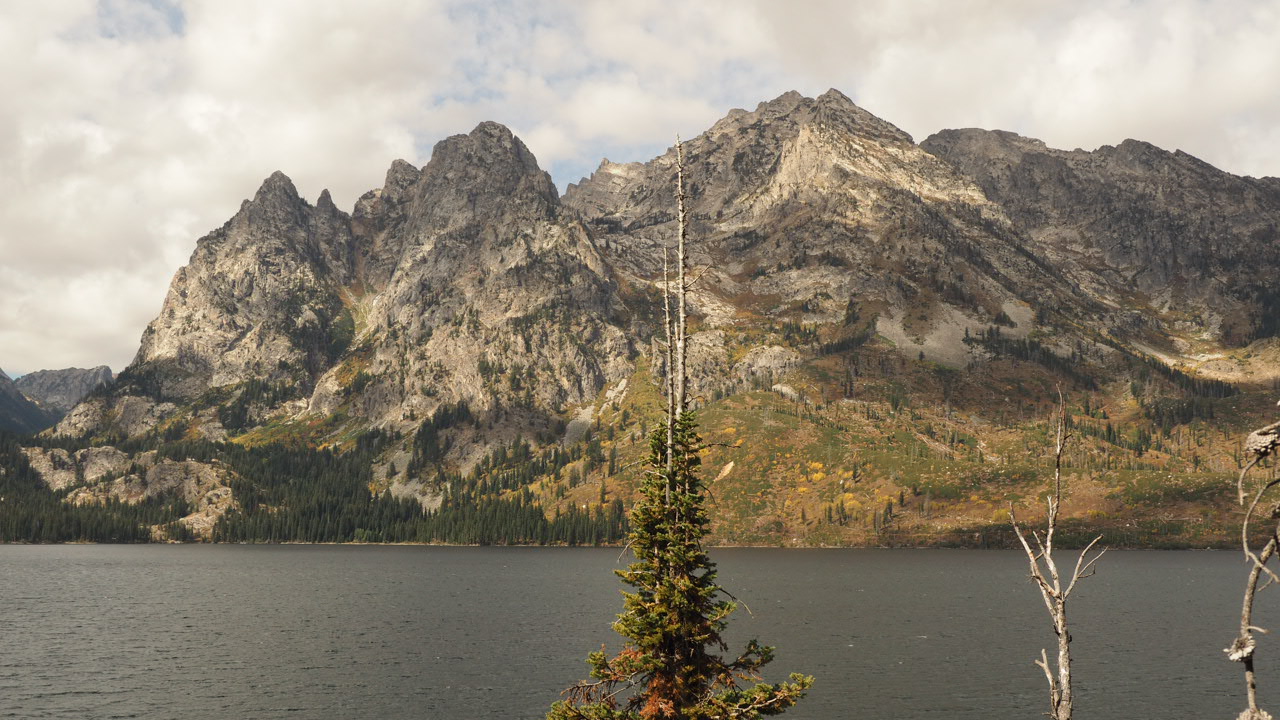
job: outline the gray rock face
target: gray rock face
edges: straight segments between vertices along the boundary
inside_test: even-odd
[[[1172,153],[1133,139],[1091,152],[1052,150],[1042,142],[1004,131],[946,130],[926,139],[921,146],[975,180],[989,198],[1002,206],[1038,252],[1101,302],[1158,317],[1172,310],[1201,331],[1233,344],[1278,331],[1275,273],[1280,267],[1280,181],[1232,176],[1180,151]]]
[[[135,362],[119,377],[119,383],[154,391],[146,394],[159,398],[191,399],[208,388],[259,378],[309,391],[312,382],[344,349],[344,304],[340,293],[353,277],[352,239],[348,220],[323,193],[315,207],[299,197],[291,181],[279,171],[266,180],[256,194],[224,227],[201,239],[189,263],[175,276],[159,317],[146,330]]]
[[[99,366],[91,369],[71,368],[56,370],[42,370],[33,372],[23,376],[14,382],[23,394],[60,415],[64,415],[91,391],[100,386],[108,384],[115,378],[109,366]]]
[[[227,224],[199,241],[189,264],[175,276],[160,316],[147,328],[137,358],[106,393],[94,394],[71,411],[56,430],[65,435],[133,435],[171,428],[221,440],[270,423],[336,418],[337,433],[378,426],[411,432],[445,403],[465,402],[480,420],[454,448],[456,460],[588,412],[606,387],[624,388],[642,348],[653,353],[662,251],[674,238],[674,150],[646,163],[604,164],[561,198],[524,144],[502,125],[483,122],[470,133],[441,140],[423,169],[395,160],[381,188],[364,194],[347,216],[323,193],[313,207],[277,172]],[[804,361],[803,353],[779,345],[783,327],[836,326],[824,336],[851,341],[877,332],[906,354],[957,366],[982,359],[962,339],[997,322],[1018,338],[1051,322],[1077,333],[1109,331],[1112,338],[1168,331],[1175,308],[1193,330],[1229,338],[1266,332],[1280,294],[1256,269],[1276,266],[1280,181],[1230,177],[1191,158],[1132,142],[1090,153],[1064,153],[1007,133],[946,131],[917,146],[907,134],[832,91],[812,100],[790,92],[749,112],[737,109],[684,146],[696,285],[690,297],[697,326],[689,356],[704,393],[769,386]],[[1171,317],[1163,327],[1144,324],[1152,309]]]
[[[0,369],[0,430],[24,434],[36,433],[50,426],[57,420],[53,414],[39,406],[23,394],[11,378]]]
[[[343,413],[358,423],[411,430],[443,403],[465,402],[478,412],[515,412],[527,422],[550,424],[555,413],[595,396],[601,388],[632,373],[632,350],[613,277],[577,216],[562,209],[554,184],[521,141],[497,123],[483,123],[470,133],[440,141],[424,169],[397,160],[388,171],[385,186],[360,198],[351,217],[336,209],[325,193],[313,207],[300,198],[286,176],[275,173],[228,224],[200,240],[189,264],[175,276],[160,316],[147,328],[137,357],[108,395],[81,403],[58,427],[59,434],[137,435],[170,418],[187,414],[205,437],[242,431],[270,420]]]
[[[694,264],[709,269],[694,298],[695,310],[714,326],[752,320],[741,311],[753,313],[758,319],[840,323],[851,308],[915,321],[912,331],[923,337],[939,331],[940,306],[955,307],[978,328],[1000,314],[1008,303],[1078,303],[1073,288],[1057,279],[1041,259],[1028,251],[1002,207],[990,201],[974,182],[916,145],[906,133],[866,112],[834,89],[814,100],[790,92],[749,112],[736,110],[684,146]],[[661,247],[674,237],[675,152],[671,150],[651,162],[622,165],[605,162],[590,178],[568,188],[564,203],[580,212],[598,237],[611,263],[648,283],[661,278]]]
[[[208,539],[218,519],[236,504],[229,484],[234,474],[219,463],[157,459],[155,451],[131,456],[113,447],[101,446],[70,452],[60,448],[23,448],[29,463],[49,488],[56,491],[67,491],[66,502],[79,505],[105,503],[109,501],[136,503],[158,497],[177,497],[191,504],[194,512],[179,520],[199,537]]]
[[[214,388],[236,388],[253,379],[268,386],[278,403],[310,394],[317,377],[332,366],[351,342],[354,325],[345,295],[354,276],[355,258],[349,218],[335,207],[325,191],[314,207],[299,197],[290,179],[277,171],[225,226],[200,239],[189,263],[175,275],[159,316],[146,329],[135,361],[121,373],[110,393],[77,406],[57,427],[58,435],[113,434],[132,435],[148,431],[179,407],[192,402]]]
[[[612,279],[582,224],[562,210],[553,184],[518,138],[496,123],[483,123],[471,133],[442,140],[413,184],[381,194],[407,196],[376,225],[383,230],[372,241],[361,236],[361,245],[398,253],[393,274],[365,303],[367,353],[351,359],[371,378],[353,407],[379,423],[398,423],[407,411],[422,417],[440,403],[464,400],[483,410],[503,405],[552,412],[594,396],[605,384],[630,374],[630,344],[620,326],[622,316]],[[331,412],[346,401],[340,376],[350,365],[336,369],[331,382],[311,399],[311,411]],[[394,165],[388,176],[406,183],[413,176]],[[369,264],[387,267],[391,260],[374,260]]]

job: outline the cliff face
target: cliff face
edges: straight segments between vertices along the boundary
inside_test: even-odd
[[[36,371],[23,376],[14,382],[23,394],[60,416],[64,415],[91,391],[112,382],[114,375],[108,366],[100,366],[90,369],[72,368]]]
[[[505,415],[545,428],[568,406],[583,402],[632,371],[632,354],[613,278],[580,222],[562,209],[553,184],[521,141],[499,124],[483,123],[470,133],[439,142],[428,165],[420,170],[400,160],[392,165],[384,187],[360,198],[351,217],[335,208],[325,192],[313,207],[299,197],[288,177],[276,172],[225,226],[201,239],[189,263],[174,278],[160,316],[146,329],[136,360],[121,374],[111,392],[81,404],[57,428],[64,435],[137,435],[175,418],[190,420],[208,437],[225,437],[276,419],[340,414],[360,424],[412,430],[443,404],[465,402],[474,410]]]
[[[548,442],[566,421],[580,429],[604,390],[615,403],[657,334],[663,251],[675,235],[675,149],[645,163],[604,163],[561,198],[526,146],[501,124],[482,123],[469,133],[440,141],[423,169],[397,159],[380,188],[364,194],[347,215],[323,192],[314,205],[299,197],[288,177],[274,173],[227,224],[199,240],[189,263],[175,275],[160,315],[146,330],[136,359],[109,388],[76,406],[56,429],[62,435],[108,438],[158,433],[263,442],[296,439],[323,444],[376,426],[410,435],[446,406],[468,405],[472,422],[453,447],[452,459],[466,465],[483,450],[524,435]],[[813,100],[790,92],[749,111],[735,110],[684,146],[694,276],[692,361],[704,395],[763,385],[806,364],[821,346],[848,348],[881,336],[901,355],[965,369],[993,354],[970,338],[997,324],[1007,338],[1035,337],[1054,352],[1102,361],[1130,340],[1185,349],[1188,337],[1234,342],[1269,332],[1276,319],[1274,290],[1262,278],[1276,264],[1280,182],[1230,176],[1184,155],[1133,142],[1091,153],[1058,151],[1005,132],[946,131],[920,143],[833,90]],[[408,482],[408,439],[384,461],[378,481]]]
[[[1216,433],[1174,431],[1175,425],[1250,411],[1248,393],[1188,376],[1166,364],[1261,385],[1276,381],[1279,292],[1269,280],[1279,263],[1280,180],[1234,177],[1184,155],[1132,141],[1091,152],[1062,152],[1006,132],[947,130],[920,143],[832,90],[816,99],[792,93],[729,115],[683,145],[692,256],[690,365],[706,434],[717,538],[729,542],[880,543],[891,519],[914,531],[978,527],[1012,499],[1032,497],[1043,462],[1043,410],[1060,382],[1077,395],[1082,467],[1128,468],[1184,498],[1178,473],[1234,472],[1233,452]],[[343,481],[346,501],[410,498],[441,513],[439,526],[483,522],[501,507],[574,521],[623,499],[639,476],[656,404],[664,252],[675,240],[675,150],[644,163],[609,163],[560,196],[525,145],[502,125],[486,123],[438,143],[424,168],[395,160],[382,187],[362,195],[348,215],[323,194],[310,205],[283,174],[274,173],[227,224],[199,240],[126,371],[72,409],[55,433],[87,440],[25,449],[29,464],[71,503],[182,499],[186,529],[205,536],[223,513],[274,523],[289,496],[271,482],[331,495]],[[1140,483],[1104,473],[1088,481],[1094,509],[1118,522],[1141,521],[1152,493],[1132,501]],[[351,464],[324,485],[315,476],[340,459]],[[0,374],[0,403],[25,401]],[[1235,513],[1226,495],[1205,519]],[[174,442],[233,439],[231,446]],[[1231,345],[1265,337],[1239,353]]]
[[[580,221],[562,209],[555,188],[523,143],[500,124],[483,123],[469,134],[451,137],[436,145],[430,161],[417,175],[401,162],[392,167],[382,193],[367,195],[357,204],[355,228],[364,290],[356,348],[322,382],[308,404],[312,412],[332,412],[342,407],[382,425],[421,420],[442,403],[464,401],[476,409],[552,415],[595,396],[605,384],[630,374],[632,354],[614,281]],[[358,375],[361,387],[353,391],[351,381]]]
[[[190,262],[174,276],[159,316],[146,328],[135,361],[119,375],[111,392],[79,404],[58,426],[59,435],[105,434],[134,435],[151,429],[179,407],[197,402],[212,388],[237,386],[252,380],[267,384],[278,401],[296,401],[309,395],[317,377],[334,364],[350,344],[353,324],[344,292],[355,272],[349,218],[335,207],[325,191],[314,206],[299,197],[290,179],[275,172],[228,223],[198,241]],[[211,413],[199,414],[203,422],[212,423]]]
[[[0,369],[0,430],[24,434],[38,432],[51,426],[56,418],[49,412],[41,408],[24,395],[10,377]]]
[[[916,145],[906,133],[866,112],[834,89],[814,100],[790,92],[749,112],[736,110],[684,146],[694,263],[709,269],[694,300],[713,325],[732,324],[744,309],[767,321],[840,322],[854,309],[865,318],[878,316],[877,328],[896,342],[961,365],[967,352],[960,342],[965,327],[981,328],[1003,315],[1018,318],[1021,331],[1030,330],[1033,305],[1087,307],[1028,247],[1004,211],[971,180]],[[579,211],[596,234],[610,261],[629,273],[651,280],[661,276],[661,245],[674,236],[675,151],[648,162],[623,165],[606,162],[589,178],[567,190],[565,204]]]
[[[1274,277],[1280,266],[1280,230],[1280,182],[1230,175],[1180,151],[1172,153],[1133,139],[1091,152],[1052,150],[1042,142],[1004,131],[946,130],[923,141],[922,146],[973,179],[992,201],[1000,204],[1041,255],[1097,300],[1113,307],[1142,312],[1161,321],[1164,332],[1184,331],[1235,344],[1275,334],[1280,327]]]

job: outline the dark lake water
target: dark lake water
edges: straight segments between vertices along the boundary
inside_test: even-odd
[[[540,718],[562,688],[584,675],[587,652],[618,643],[608,625],[621,607],[617,549],[249,546],[0,546],[0,718],[494,718]],[[1047,705],[1044,677],[1031,661],[1054,642],[1042,601],[1027,579],[1025,560],[1013,552],[949,550],[804,550],[726,549],[714,551],[723,585],[752,608],[734,615],[729,635],[735,644],[752,636],[779,647],[771,678],[798,670],[818,677],[810,696],[786,716],[797,720],[826,718],[992,720],[1039,718]],[[1233,718],[1244,706],[1241,673],[1220,651],[1233,638],[1246,568],[1236,552],[1111,552],[1071,599],[1079,719]],[[1280,635],[1260,639],[1259,672],[1263,705],[1280,696]],[[1260,623],[1274,622],[1279,594],[1260,597]]]

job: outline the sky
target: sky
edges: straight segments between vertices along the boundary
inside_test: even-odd
[[[379,186],[394,158],[425,165],[435,142],[491,119],[513,128],[561,188],[591,173],[601,160],[645,161],[664,151],[676,135],[696,136],[733,108],[751,108],[790,89],[813,97],[832,87],[921,140],[942,128],[969,127],[1011,130],[1065,149],[1091,149],[1133,138],[1189,153],[1235,174],[1280,175],[1280,2],[1243,0],[794,0],[598,0],[452,2],[444,0],[61,0],[53,2],[0,1],[0,222],[0,367],[13,376],[39,369],[128,365],[146,325],[157,315],[170,280],[203,235],[222,225],[274,170],[284,171],[311,202],[327,187],[340,208],[349,210],[360,193]]]

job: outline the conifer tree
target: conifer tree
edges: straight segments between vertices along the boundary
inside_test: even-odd
[[[665,368],[666,420],[650,435],[650,468],[642,481],[639,499],[631,514],[630,546],[636,561],[617,573],[632,590],[624,593],[624,609],[612,627],[626,640],[623,650],[611,657],[603,649],[588,656],[592,679],[571,687],[551,708],[547,720],[709,720],[748,719],[780,714],[802,697],[813,678],[793,673],[788,681],[776,685],[760,682],[759,670],[773,658],[773,649],[751,641],[742,653],[730,659],[720,655],[728,649],[721,635],[736,604],[722,597],[714,564],[701,545],[709,529],[699,468],[702,445],[688,398],[686,368],[686,300],[685,205],[682,146],[676,140],[678,228],[674,293],[664,254]]]

